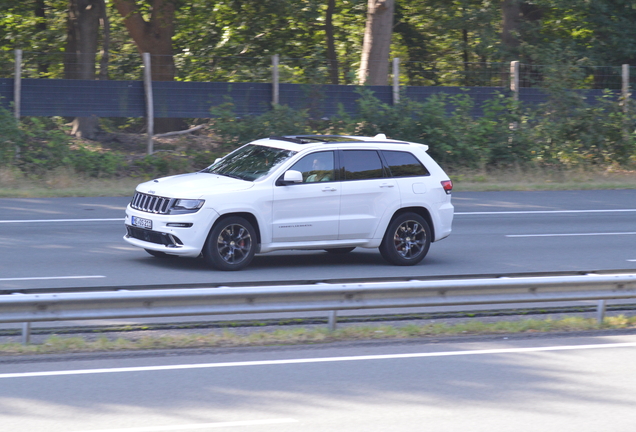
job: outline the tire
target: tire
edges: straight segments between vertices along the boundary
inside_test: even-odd
[[[355,249],[355,247],[343,247],[339,248],[335,248],[325,249],[325,251],[331,254],[335,254],[337,255],[349,253]]]
[[[390,263],[395,265],[406,266],[418,264],[426,255],[430,247],[431,239],[431,231],[429,226],[425,219],[416,213],[405,213],[397,216],[393,219],[389,225],[379,248],[381,254],[384,259]]]
[[[257,238],[255,229],[246,219],[236,216],[224,218],[217,222],[210,232],[203,249],[203,257],[207,264],[217,269],[227,271],[234,271],[239,270],[249,265],[253,258],[257,247]]]
[[[165,253],[160,251],[156,251],[148,249],[144,249],[146,252],[154,257],[164,259],[178,258],[178,256],[173,255]]]

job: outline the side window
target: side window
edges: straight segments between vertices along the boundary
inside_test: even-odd
[[[316,182],[331,181],[335,180],[334,165],[334,152],[329,151],[327,152],[319,152],[310,154],[304,157],[291,167],[290,169],[300,171],[303,176],[303,183],[311,183]]]
[[[427,176],[431,174],[428,171],[416,157],[412,153],[397,151],[383,151],[382,153],[389,166],[391,173],[393,177]]]
[[[342,158],[341,162],[345,180],[350,180],[373,179],[385,177],[381,160],[376,150],[345,150],[341,152]]]

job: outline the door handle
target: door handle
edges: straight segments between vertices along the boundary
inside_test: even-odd
[[[380,186],[382,188],[391,188],[395,186],[392,184],[385,183]]]
[[[326,187],[322,189],[323,192],[336,191],[336,188],[330,187]]]

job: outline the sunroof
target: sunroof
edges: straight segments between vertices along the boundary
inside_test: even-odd
[[[284,136],[270,136],[270,139],[292,142],[298,144],[321,143],[364,143],[368,144],[373,143],[381,143],[386,144],[390,143],[401,144],[405,144],[406,142],[399,141],[371,140],[365,140],[356,138],[337,135],[288,135]]]
[[[273,139],[281,139],[294,142],[300,144],[306,144],[314,142],[359,142],[364,141],[354,138],[347,137],[336,135],[295,135],[291,136],[287,136],[277,137],[270,137]]]

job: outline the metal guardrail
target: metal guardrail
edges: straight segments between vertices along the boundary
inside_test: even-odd
[[[296,286],[301,285],[312,286],[318,284],[341,285],[345,284],[411,282],[416,281],[439,281],[454,280],[520,278],[578,276],[632,274],[636,272],[633,268],[620,269],[591,270],[581,271],[560,271],[538,272],[472,274],[450,275],[423,275],[407,277],[402,277],[340,278],[332,278],[312,279],[253,281],[189,283],[170,283],[135,285],[112,285],[96,286],[36,287],[31,288],[19,287],[0,287],[0,296],[20,293],[25,294],[34,294],[94,292],[127,291],[179,289],[179,290],[201,288],[251,287],[253,288],[279,286]]]
[[[39,294],[19,294],[0,296],[0,323],[22,322],[26,323],[47,321],[160,317],[256,313],[330,311],[330,328],[335,328],[336,312],[340,310],[441,306],[529,303],[542,302],[599,301],[598,316],[602,321],[607,300],[636,298],[636,274],[622,274],[606,275],[591,274],[578,276],[527,277],[359,283],[338,283],[334,284],[203,288],[73,293]],[[29,332],[26,324],[24,332]]]

